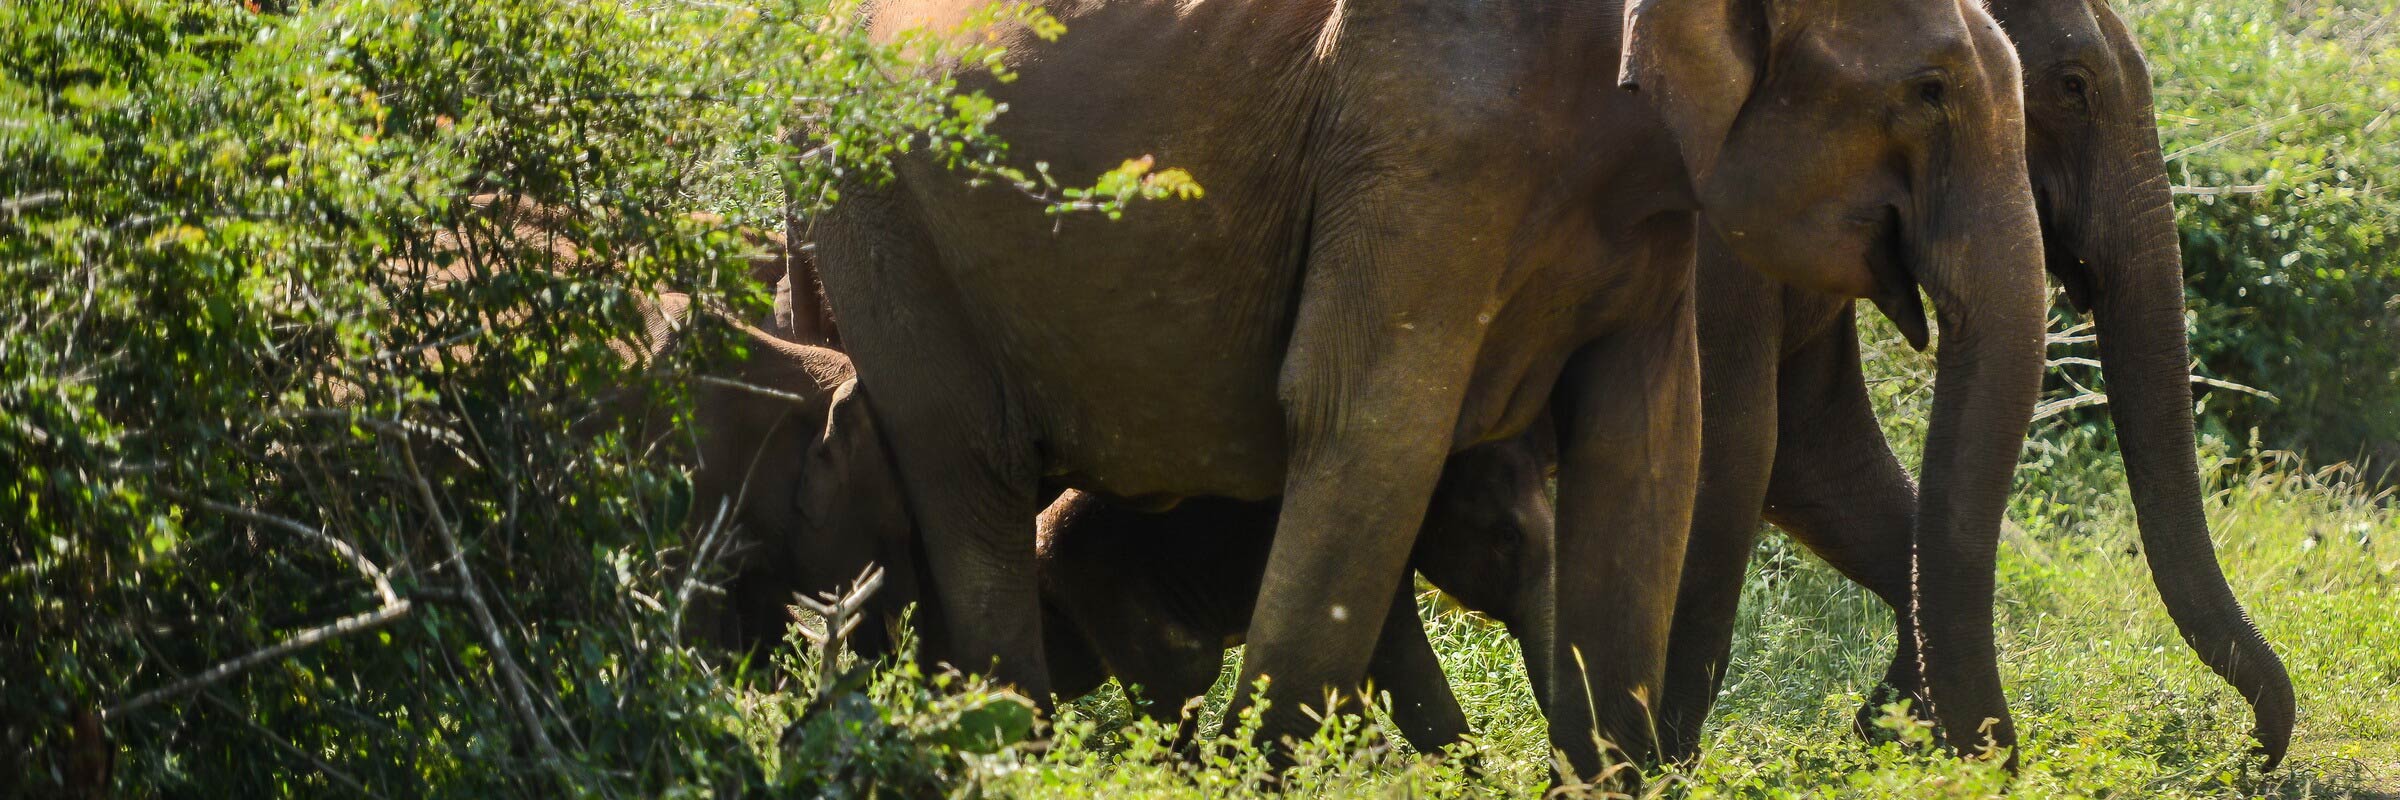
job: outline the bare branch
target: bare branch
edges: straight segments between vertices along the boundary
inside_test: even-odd
[[[327,625],[303,631],[276,644],[241,657],[220,663],[190,677],[136,696],[104,711],[103,719],[114,719],[176,696],[216,684],[250,669],[344,636],[378,628],[408,614],[413,607],[407,600],[400,600],[374,611],[343,618]]]
[[[682,619],[690,601],[691,595],[701,583],[700,579],[714,560],[717,541],[729,526],[728,516],[738,498],[730,502],[720,502],[717,512],[697,547],[693,552],[683,581],[675,596],[675,606],[670,615],[669,630],[680,636]]]
[[[2279,404],[2280,398],[2272,393],[2252,387],[2227,381],[2194,375],[2191,379],[2193,383],[2253,395]]]
[[[812,402],[809,398],[775,389],[748,383],[706,375],[695,375],[693,379],[704,384],[738,390],[771,398],[783,400],[797,404],[806,404]]]
[[[2106,394],[2084,390],[2083,393],[2060,399],[2043,403],[2038,406],[2032,419],[2038,421],[2059,415],[2075,409],[2108,403],[2108,398]],[[2222,380],[2193,375],[2188,378],[2193,383],[2254,395],[2273,402],[2281,402],[2276,395],[2256,388]]]
[[[820,595],[822,601],[794,595],[795,610],[804,610],[823,619],[823,630],[814,630],[803,622],[797,622],[793,627],[820,650],[818,684],[820,688],[831,686],[835,677],[840,646],[864,618],[862,612],[868,600],[882,584],[884,572],[881,566],[870,564],[847,592],[837,597],[830,593]]]
[[[2105,394],[2095,393],[2085,393],[2040,404],[2035,410],[2032,420],[2038,421],[2059,415],[2075,409],[2094,405],[2105,404],[2108,399]]]
[[[49,191],[20,196],[0,201],[0,213],[14,215],[25,210],[38,208],[55,203],[63,198],[63,192]]]
[[[2220,196],[2262,194],[2272,189],[2269,185],[2259,184],[2256,185],[2206,186],[2173,186],[2171,190],[2174,196]]]
[[[201,509],[276,528],[319,543],[335,551],[351,562],[356,569],[373,584],[378,597],[386,608],[407,604],[394,591],[384,571],[349,543],[292,519],[264,512],[186,495],[178,490],[164,489],[161,494]]]

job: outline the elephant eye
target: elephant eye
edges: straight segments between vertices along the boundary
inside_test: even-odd
[[[2089,83],[2083,75],[2071,73],[2060,77],[2059,85],[2065,106],[2077,113],[2088,113],[2091,100],[2089,95],[2090,89]]]
[[[1943,105],[1946,93],[1946,85],[1941,79],[1928,79],[1920,82],[1917,87],[1918,95],[1921,101],[1930,106],[1939,107]]]

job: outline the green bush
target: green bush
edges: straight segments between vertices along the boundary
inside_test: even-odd
[[[614,351],[639,332],[642,301],[665,288],[754,315],[767,298],[746,276],[732,224],[685,213],[754,177],[742,165],[791,164],[790,183],[813,192],[843,174],[875,174],[899,151],[933,147],[973,173],[1007,177],[986,127],[1000,109],[917,64],[955,60],[998,68],[998,49],[978,36],[871,43],[829,2],[627,4],[560,0],[337,0],[278,8],[166,0],[30,0],[0,8],[0,521],[0,797],[57,796],[108,771],[125,795],[727,795],[765,784],[764,752],[747,742],[742,674],[699,658],[680,629],[684,608],[718,576],[684,541],[690,490],[683,474],[601,420],[611,391],[652,384],[675,405],[681,377],[730,355],[728,342],[700,341],[638,371]],[[567,249],[516,242],[463,199],[485,191],[520,195],[557,210]],[[1011,5],[972,21],[1056,35],[1056,22]],[[781,226],[775,197],[718,205]],[[412,262],[460,277],[434,283]]]
[[[2388,462],[2400,456],[2400,237],[2400,28],[2400,3],[2388,0],[2147,0],[2128,7],[2156,73],[2158,107],[2170,173],[2188,193],[2178,203],[2194,322],[2193,345],[2205,373],[2275,393],[2280,403],[2226,391],[2210,393],[2206,417],[2227,440],[2243,441],[2252,427],[2263,430],[2270,443],[2332,462],[2366,455]]]

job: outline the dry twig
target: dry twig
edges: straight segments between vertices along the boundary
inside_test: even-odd
[[[868,599],[880,587],[884,577],[884,570],[878,565],[869,565],[848,591],[837,597],[830,593],[819,595],[823,600],[815,600],[802,596],[794,595],[795,607],[813,614],[823,620],[821,629],[813,629],[803,620],[795,620],[794,629],[822,651],[819,661],[818,687],[831,686],[836,676],[838,647],[866,617],[861,613]]]

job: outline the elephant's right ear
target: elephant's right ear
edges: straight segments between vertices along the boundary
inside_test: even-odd
[[[1766,59],[1769,34],[1765,0],[1630,0],[1625,8],[1624,39],[1618,82],[1621,88],[1643,94],[1663,118],[1683,152],[1696,181],[1707,178],[1738,114],[1752,93]]]

